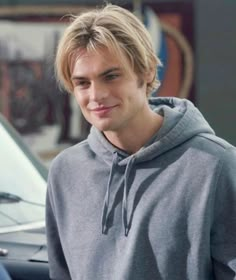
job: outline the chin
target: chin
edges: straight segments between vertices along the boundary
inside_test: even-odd
[[[93,125],[100,131],[105,132],[111,130],[110,125],[98,124],[94,123]]]
[[[94,121],[93,124],[98,130],[106,132],[104,131],[108,131],[113,130],[114,126],[114,125],[111,121],[107,120],[102,120],[100,121]]]
[[[110,124],[98,124],[100,125],[95,124],[94,125],[99,131],[106,132],[113,132],[117,131],[117,129],[114,125]]]

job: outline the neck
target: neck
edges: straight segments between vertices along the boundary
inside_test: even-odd
[[[107,131],[103,133],[109,141],[115,146],[125,151],[130,154],[134,154],[136,152],[146,144],[151,138],[160,129],[164,118],[150,110],[146,116],[142,116],[136,126],[128,127],[122,129],[118,131]]]

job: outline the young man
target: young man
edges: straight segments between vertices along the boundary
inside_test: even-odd
[[[223,280],[236,279],[236,149],[222,139],[217,138],[201,114],[190,101],[173,98],[147,98],[148,94],[157,87],[156,70],[160,62],[156,57],[148,33],[140,21],[129,11],[113,5],[108,5],[102,9],[84,13],[74,19],[63,35],[59,44],[56,59],[56,71],[59,82],[75,96],[84,116],[93,125],[88,139],[64,151],[54,160],[49,172],[46,216],[50,273],[51,279],[64,280],[152,280],[156,279],[175,280],[207,280],[214,279]]]

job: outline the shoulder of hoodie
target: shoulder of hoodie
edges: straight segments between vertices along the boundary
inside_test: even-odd
[[[219,162],[219,174],[222,173],[231,173],[232,171],[233,176],[235,176],[236,166],[236,147],[231,144],[225,140],[213,134],[204,133],[200,133],[195,137],[197,138],[199,143],[205,151],[211,153]]]
[[[217,170],[215,174],[215,183],[217,191],[216,196],[222,201],[217,205],[221,204],[225,211],[226,207],[226,203],[232,209],[232,204],[227,198],[227,203],[225,200],[227,196],[232,198],[232,201],[235,201],[236,197],[236,178],[235,174],[236,170],[236,147],[232,145],[225,140],[221,138],[214,135],[201,134],[197,137],[201,137],[205,142],[208,142],[211,147],[211,152],[213,151],[218,159]]]
[[[53,172],[60,172],[60,170],[63,170],[70,167],[78,164],[84,162],[84,161],[89,159],[89,153],[91,156],[91,150],[89,147],[87,139],[86,140],[79,142],[79,143],[67,148],[58,154],[52,161],[50,165],[49,172],[49,174]]]
[[[222,151],[223,152],[229,150],[236,150],[236,147],[231,144],[222,138],[219,137],[214,134],[204,133],[199,133],[196,137],[199,139],[203,139],[204,142],[209,145],[214,147],[220,151],[218,152]]]

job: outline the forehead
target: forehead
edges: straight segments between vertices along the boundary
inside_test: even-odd
[[[99,71],[102,71],[111,68],[118,68],[123,71],[127,72],[131,72],[131,67],[129,62],[125,55],[120,56],[117,52],[107,49],[109,48],[98,48],[100,49],[92,50],[80,49],[76,50],[73,56],[72,63],[71,71],[72,75],[96,73],[100,74],[99,73]]]

